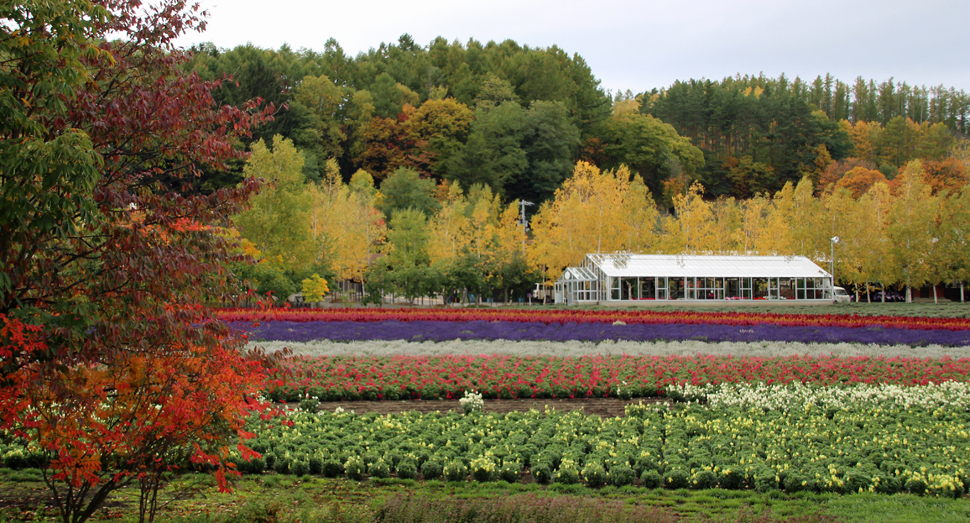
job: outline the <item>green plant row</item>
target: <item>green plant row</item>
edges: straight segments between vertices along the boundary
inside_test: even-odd
[[[343,413],[294,413],[281,423],[254,420],[250,430],[258,435],[247,443],[263,457],[249,462],[236,459],[240,471],[256,474],[270,469],[283,474],[386,478],[393,475],[403,479],[445,479],[451,481],[521,481],[527,474],[540,483],[585,484],[593,488],[606,485],[704,489],[709,488],[831,492],[926,493],[942,496],[961,496],[970,482],[970,456],[964,450],[970,446],[970,416],[965,410],[910,408],[868,405],[853,409],[811,406],[790,411],[735,407],[713,409],[691,404],[668,407],[628,406],[626,417],[608,418],[547,410],[505,414],[409,413],[388,415]]]

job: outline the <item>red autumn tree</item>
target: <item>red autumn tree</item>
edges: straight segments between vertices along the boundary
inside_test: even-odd
[[[79,523],[91,517],[113,491],[134,481],[143,487],[141,519],[153,518],[155,495],[162,472],[193,462],[215,470],[224,487],[228,444],[239,438],[261,382],[263,361],[240,352],[240,344],[221,322],[211,321],[203,303],[227,299],[238,292],[225,264],[233,258],[231,243],[213,228],[241,209],[258,184],[251,179],[236,189],[205,195],[191,189],[202,166],[218,169],[242,155],[234,144],[273,109],[257,110],[258,100],[241,108],[216,106],[211,94],[221,83],[204,81],[178,67],[187,58],[170,44],[179,34],[204,27],[204,13],[180,0],[158,0],[146,6],[135,0],[20,0],[0,6],[0,262],[0,428],[39,449],[45,456],[44,474],[65,523]]]

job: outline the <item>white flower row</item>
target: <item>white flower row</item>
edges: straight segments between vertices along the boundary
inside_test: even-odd
[[[694,386],[688,385],[672,387],[671,396],[690,401],[706,400],[711,407],[762,408],[772,410],[790,410],[807,408],[813,405],[817,407],[843,409],[862,406],[910,409],[915,406],[934,410],[943,408],[965,410],[970,409],[970,382],[952,382],[914,386],[904,386],[888,384],[869,385],[863,384],[847,387],[818,387],[797,383],[785,385],[747,384],[730,384]]]
[[[556,342],[552,341],[456,340],[444,342],[412,342],[401,340],[340,342],[319,340],[307,343],[274,341],[253,343],[249,346],[259,346],[271,353],[288,347],[296,355],[315,356],[336,356],[353,355],[376,356],[411,355],[489,355],[578,357],[591,354],[664,356],[721,355],[775,357],[798,356],[802,355],[852,357],[862,356],[877,357],[955,358],[970,357],[970,347],[947,347],[936,345],[923,347],[870,345],[849,343],[755,342],[745,342],[659,341],[655,342],[607,341],[598,343],[577,341]]]

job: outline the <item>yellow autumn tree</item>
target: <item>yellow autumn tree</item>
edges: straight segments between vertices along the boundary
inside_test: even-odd
[[[342,232],[335,237],[331,266],[339,278],[349,280],[364,282],[364,276],[378,250],[380,244],[386,236],[387,229],[383,214],[375,206],[376,191],[371,175],[360,169],[351,179],[350,184],[342,187],[335,195],[336,203],[333,207],[334,228]]]
[[[759,242],[759,236],[763,229],[763,223],[770,201],[763,195],[759,194],[740,203],[740,227],[734,232],[734,241],[740,254],[744,255],[761,254],[756,248]]]
[[[736,230],[740,228],[741,224],[741,212],[737,202],[733,197],[719,198],[713,205],[714,222],[713,227],[713,242],[714,252],[720,254],[737,254],[739,250],[736,241]]]
[[[533,218],[532,225],[534,240],[528,251],[530,263],[543,270],[549,280],[557,280],[566,266],[579,264],[587,253],[605,253],[625,251],[646,252],[655,248],[656,235],[653,231],[657,218],[657,212],[650,194],[639,175],[631,177],[630,170],[623,166],[615,171],[602,172],[596,166],[582,161],[577,163],[572,176],[557,190],[553,199],[544,203]]]
[[[932,189],[924,180],[924,175],[921,161],[915,160],[906,164],[898,178],[897,193],[888,216],[888,237],[894,254],[896,274],[895,280],[905,284],[907,302],[912,301],[912,287],[919,287],[928,282],[935,282],[941,280],[939,268],[930,263],[934,256],[935,245],[939,240],[936,230],[936,224],[940,211],[940,198],[932,194]]]
[[[314,273],[311,277],[302,280],[302,293],[303,299],[307,302],[318,302],[322,300],[325,295],[329,292],[329,288],[326,279],[322,278],[318,274]]]
[[[447,185],[447,192],[440,210],[433,216],[429,227],[430,231],[428,246],[428,253],[432,265],[447,260],[456,258],[466,247],[469,242],[466,236],[469,228],[468,219],[464,212],[467,202],[459,183],[452,183]]]
[[[704,186],[695,180],[684,194],[678,194],[673,197],[674,215],[665,216],[661,222],[663,234],[659,248],[665,253],[676,254],[712,254],[717,244],[716,226],[712,204],[703,198]]]
[[[771,202],[767,207],[761,230],[755,243],[755,249],[763,255],[792,255],[797,253],[793,252],[792,229],[795,208],[794,201],[794,188],[791,182],[787,182],[782,189],[775,194]]]
[[[303,269],[311,266],[315,258],[309,222],[309,212],[313,201],[308,193],[303,172],[304,159],[290,140],[276,135],[270,149],[262,139],[251,146],[251,154],[243,169],[243,174],[263,180],[264,184],[259,193],[250,199],[251,207],[235,217],[235,222],[242,237],[254,243],[268,259],[287,269]]]

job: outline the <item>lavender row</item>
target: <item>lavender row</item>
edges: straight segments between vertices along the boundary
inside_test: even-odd
[[[607,340],[652,341],[756,342],[768,341],[814,343],[861,343],[866,344],[924,346],[930,345],[953,346],[970,346],[970,331],[916,330],[875,327],[861,328],[831,327],[803,327],[760,325],[752,326],[667,324],[663,325],[638,324],[622,325],[575,323],[560,324],[473,321],[463,322],[428,321],[405,322],[390,320],[370,323],[348,322],[295,322],[279,321],[265,322],[254,328],[244,322],[232,322],[232,326],[237,329],[247,331],[251,341],[268,340],[302,342],[325,339],[336,341],[400,340],[411,341],[487,340],[536,341],[569,341],[603,342]]]
[[[580,357],[596,354],[607,356],[695,356],[699,354],[718,356],[739,356],[781,358],[797,356],[854,358],[866,357],[938,359],[947,358],[955,359],[970,357],[970,347],[962,346],[956,347],[933,345],[914,347],[902,344],[884,345],[853,343],[813,343],[765,341],[755,343],[735,342],[669,341],[629,341],[625,340],[597,342],[530,340],[515,341],[501,340],[460,340],[412,342],[401,340],[336,341],[324,339],[306,342],[284,341],[270,341],[250,342],[249,348],[258,347],[271,354],[287,348],[293,355],[312,357],[355,356],[391,357],[398,355],[422,356],[463,355],[469,356],[488,355],[505,355],[517,357],[541,356],[564,357]]]

